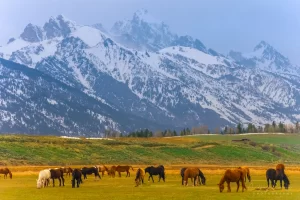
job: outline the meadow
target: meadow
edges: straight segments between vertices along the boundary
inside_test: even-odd
[[[51,199],[59,200],[64,199],[120,199],[193,199],[197,198],[208,199],[300,199],[300,135],[216,135],[212,136],[202,135],[184,137],[162,138],[117,138],[112,140],[64,139],[52,136],[0,135],[0,150],[1,156],[0,167],[6,166],[12,170],[13,179],[3,179],[3,175],[0,176],[0,200],[9,200],[26,199],[30,200]],[[135,170],[140,167],[144,168],[149,165],[156,165],[163,164],[166,168],[166,182],[157,183],[158,177],[155,177],[155,183],[145,181],[145,184],[135,188],[134,181],[135,171],[131,171],[131,177],[126,178],[124,173],[121,177],[110,178],[106,175],[100,180],[95,180],[93,175],[89,176],[79,188],[71,188],[71,178],[65,177],[65,187],[58,187],[58,180],[56,180],[56,187],[50,187],[42,189],[36,189],[36,181],[39,170],[51,167],[69,166],[79,168],[86,166],[101,165],[102,163],[108,166],[122,164],[133,165]],[[236,184],[232,182],[232,193],[225,192],[220,193],[217,186],[225,169],[236,167],[242,165],[246,165],[250,167],[253,182],[245,184],[249,189],[242,194],[241,190],[236,194]],[[265,177],[266,168],[275,168],[277,163],[285,163],[286,171],[291,183],[289,190],[282,189],[270,190],[255,190],[268,187]],[[181,186],[180,167],[198,166],[207,178],[207,185],[193,187],[190,182],[188,187]],[[251,141],[237,142],[231,141],[245,138]]]

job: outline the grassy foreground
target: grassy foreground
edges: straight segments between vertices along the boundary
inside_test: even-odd
[[[147,182],[138,188],[134,187],[134,179],[135,171],[130,178],[121,177],[111,178],[106,175],[100,180],[95,180],[93,176],[89,176],[79,188],[71,188],[70,178],[66,178],[65,187],[58,187],[58,181],[56,181],[56,187],[50,187],[42,189],[36,189],[36,180],[38,172],[19,174],[15,173],[13,179],[6,179],[0,178],[0,197],[4,200],[17,200],[21,199],[34,200],[51,200],[53,199],[58,200],[73,199],[71,200],[94,199],[120,200],[124,199],[133,200],[142,199],[146,200],[157,199],[176,199],[180,200],[197,199],[209,199],[213,200],[224,199],[238,200],[243,199],[253,199],[258,200],[271,199],[275,200],[284,199],[295,200],[300,198],[300,177],[298,172],[287,171],[291,184],[289,190],[282,189],[270,190],[256,190],[256,188],[267,188],[264,171],[252,171],[252,183],[246,183],[248,190],[243,193],[241,191],[236,193],[236,183],[231,183],[232,193],[225,192],[219,193],[217,185],[223,172],[223,170],[219,171],[202,170],[207,178],[207,185],[192,187],[189,179],[189,186],[185,187],[181,186],[181,180],[177,170],[167,170],[166,175],[166,182],[157,182],[157,177],[155,177],[155,183]]]
[[[16,166],[17,165],[88,165],[103,164],[161,164],[167,165],[182,164],[204,164],[227,165],[257,165],[274,164],[280,162],[292,165],[298,165],[300,162],[300,135],[288,135],[231,135],[197,136],[166,138],[120,138],[112,140],[89,140],[83,138],[79,140],[69,139],[64,139],[52,136],[0,135],[0,150],[1,158],[0,165]],[[241,139],[246,138],[252,140],[249,142],[233,142],[232,139]]]

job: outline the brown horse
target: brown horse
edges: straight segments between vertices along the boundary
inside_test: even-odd
[[[144,178],[145,174],[144,170],[143,170],[139,168],[137,171],[135,180],[136,184],[135,188],[136,187],[138,187],[141,183],[141,181],[143,185],[144,181]]]
[[[60,184],[58,185],[61,186],[61,180],[64,187],[64,183],[63,170],[61,168],[57,168],[55,169],[50,169],[50,171],[51,177],[50,177],[53,181],[53,188],[55,185],[54,179],[58,179]]]
[[[62,169],[64,174],[65,172],[68,176],[69,174],[69,178],[71,174],[72,174],[73,170],[71,167],[62,167],[61,169]]]
[[[245,177],[243,171],[240,169],[236,169],[230,170],[232,169],[227,169],[225,172],[224,176],[221,179],[219,184],[218,184],[220,192],[222,192],[224,189],[224,182],[228,183],[227,184],[228,189],[227,192],[231,192],[230,183],[231,182],[236,182],[237,184],[237,192],[238,192],[240,184],[239,182],[241,181],[242,183],[242,192],[244,192],[244,189],[247,189],[245,185]]]
[[[251,180],[250,171],[248,167],[244,166],[237,168],[240,169],[244,172],[245,179],[245,183],[248,177],[248,181],[251,182]]]
[[[191,168],[187,168],[184,172],[184,178],[183,176],[184,181],[184,185],[187,186],[188,182],[188,178],[191,178],[191,182],[192,181],[194,182],[194,186],[196,186],[196,180],[198,184],[199,174],[199,169],[195,167],[189,167]]]
[[[100,166],[97,166],[100,174],[101,171],[102,173],[102,175],[103,177],[106,170],[108,173],[109,169],[104,165]]]
[[[117,173],[118,172],[120,178],[121,176],[121,172],[127,172],[126,178],[127,177],[129,176],[130,178],[130,171],[129,173],[130,167],[134,172],[134,168],[133,170],[132,166],[122,166],[118,165],[116,168]]]
[[[0,174],[4,174],[4,179],[8,178],[7,177],[7,174],[9,174],[10,179],[12,179],[12,175],[11,171],[7,168],[1,168],[0,170]]]
[[[116,167],[117,166],[112,166],[110,170],[108,170],[108,175],[114,178],[115,177]]]

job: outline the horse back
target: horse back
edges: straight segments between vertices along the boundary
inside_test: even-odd
[[[224,177],[225,181],[234,182],[241,180],[241,179],[244,180],[244,172],[240,169],[227,169],[225,172]]]
[[[194,178],[198,176],[199,174],[199,169],[195,167],[190,167],[192,168],[187,168],[184,172],[184,178],[185,182],[188,178]]]

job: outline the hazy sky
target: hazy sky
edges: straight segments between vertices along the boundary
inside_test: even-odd
[[[102,23],[106,29],[110,29],[113,23],[118,20],[126,18],[130,18],[135,11],[141,8],[147,9],[154,17],[163,21],[170,26],[171,30],[180,35],[190,35],[199,39],[207,46],[225,54],[231,49],[245,52],[249,52],[260,40],[264,40],[268,42],[295,63],[300,64],[300,0],[0,0],[0,45],[5,44],[11,36],[17,37],[29,22],[39,25],[43,25],[51,16],[62,14],[68,18],[82,24],[87,24]]]

